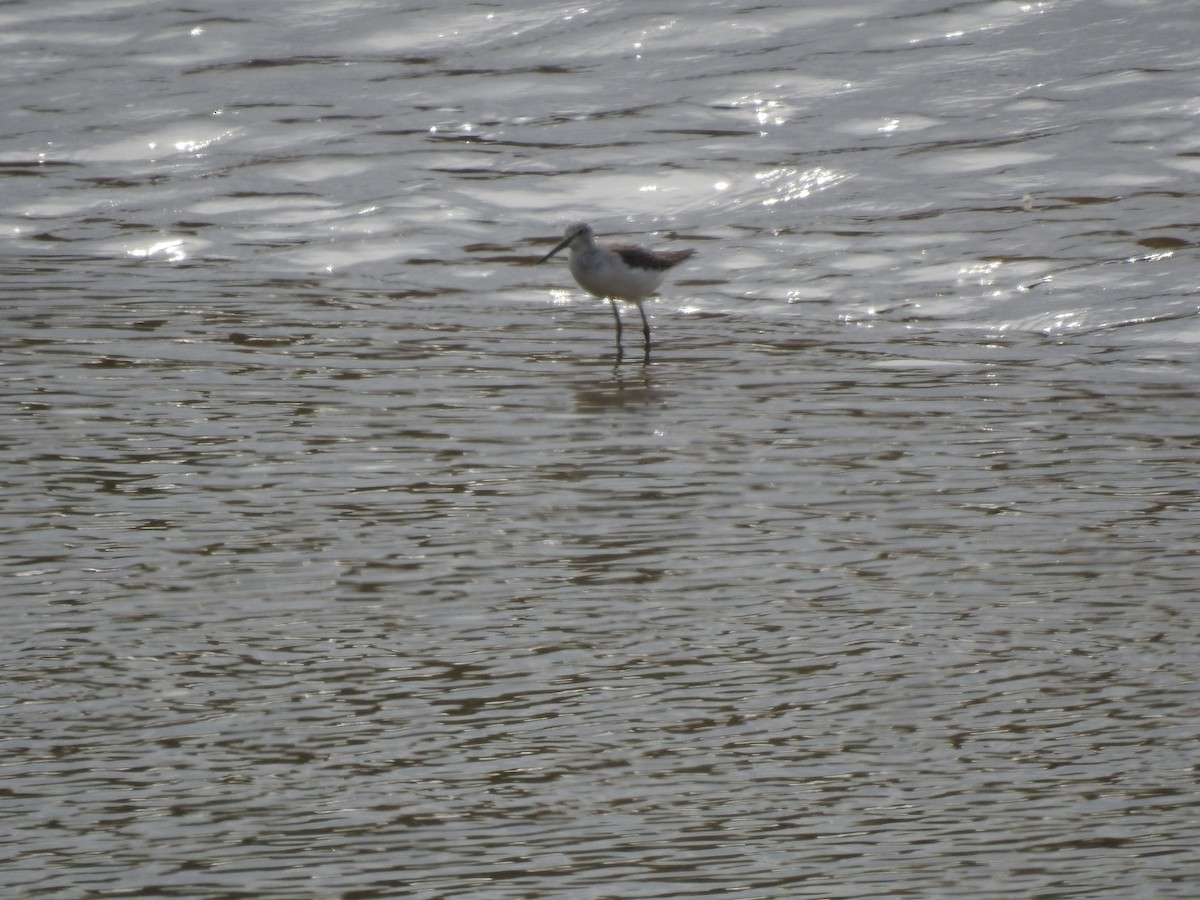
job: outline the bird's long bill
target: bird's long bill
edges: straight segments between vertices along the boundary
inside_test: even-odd
[[[537,264],[544,262],[566,247],[570,242],[571,238],[565,238],[547,254],[545,256],[538,260]]]

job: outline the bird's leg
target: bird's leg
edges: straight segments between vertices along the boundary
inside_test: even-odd
[[[615,298],[610,298],[610,301],[616,324],[616,337],[618,352],[621,352],[622,324],[621,319]]]
[[[648,351],[650,344],[650,327],[647,319],[642,300],[636,300],[643,324],[643,332],[646,351]]]

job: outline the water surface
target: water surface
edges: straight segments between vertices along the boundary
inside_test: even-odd
[[[167,7],[142,0],[5,5],[0,362],[3,366],[4,717],[2,885],[20,897],[1191,897],[1197,877],[1197,367],[1197,66],[1190,4],[1107,2],[716,5],[612,2],[594,6],[305,2]],[[533,267],[570,220],[585,218],[604,236],[700,251],[652,303],[653,351],[616,357],[607,307],[577,290],[561,260]]]

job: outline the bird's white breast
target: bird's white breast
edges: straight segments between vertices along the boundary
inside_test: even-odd
[[[578,253],[572,250],[569,261],[570,270],[580,286],[595,296],[633,301],[643,299],[653,293],[662,282],[665,272],[628,266],[612,251],[598,246],[594,251],[586,250]]]

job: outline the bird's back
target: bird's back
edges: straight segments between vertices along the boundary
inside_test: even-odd
[[[637,245],[619,244],[609,248],[615,253],[631,268],[665,272],[694,255],[696,251],[692,249],[674,250],[651,250]]]

